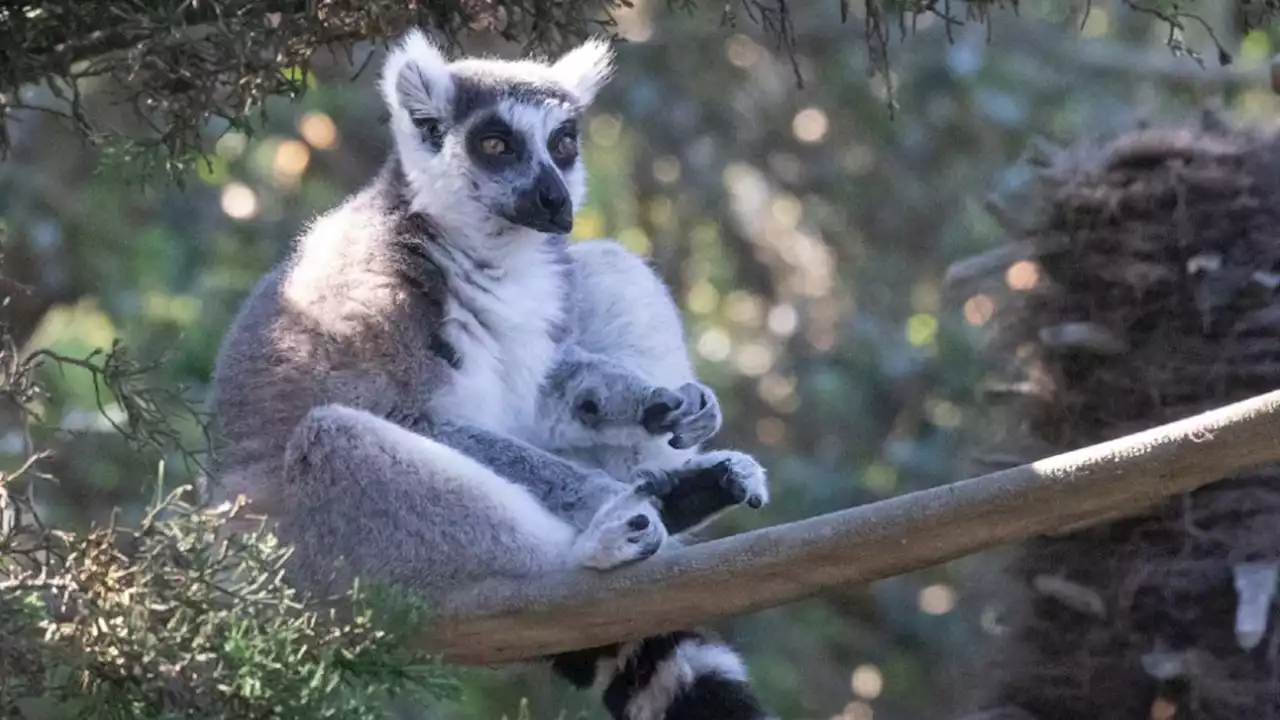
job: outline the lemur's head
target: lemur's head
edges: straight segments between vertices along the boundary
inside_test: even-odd
[[[590,40],[553,62],[465,58],[450,62],[419,30],[413,30],[388,54],[379,86],[390,111],[390,123],[398,156],[407,180],[414,209],[430,214],[447,227],[480,227],[499,233],[514,226],[545,233],[569,233],[575,211],[585,197],[586,175],[579,153],[579,118],[613,72],[612,50],[603,40]]]

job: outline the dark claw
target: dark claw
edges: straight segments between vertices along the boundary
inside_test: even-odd
[[[672,437],[668,442],[669,446],[676,449],[687,449],[692,447],[697,444],[686,436],[677,434],[672,436]]]
[[[728,488],[734,503],[735,504],[740,504],[747,499],[747,488],[741,483],[733,483]]]
[[[655,540],[645,547],[638,559],[646,559],[656,554],[660,548],[662,543],[658,540]]]
[[[634,531],[642,531],[646,529],[650,526],[650,519],[644,515],[637,515],[632,517],[628,521],[628,528]]]
[[[706,394],[699,391],[698,394],[698,411],[704,410],[708,407],[709,403]]]

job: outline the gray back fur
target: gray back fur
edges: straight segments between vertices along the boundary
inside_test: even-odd
[[[263,278],[247,298],[227,334],[216,361],[211,411],[216,419],[215,446],[217,463],[234,490],[272,502],[271,484],[258,481],[278,475],[290,435],[308,410],[335,402],[386,417],[413,413],[445,383],[450,368],[433,349],[444,313],[446,293],[438,268],[419,251],[436,233],[424,217],[404,213],[399,173],[394,162],[388,164],[370,186],[315,221],[299,240],[292,254]]]

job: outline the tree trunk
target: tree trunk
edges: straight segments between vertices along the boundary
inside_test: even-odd
[[[1029,192],[1032,221],[1012,231],[1021,237],[1020,252],[991,267],[986,283],[972,282],[966,293],[994,299],[988,350],[1012,377],[990,394],[995,432],[988,447],[993,456],[1028,459],[1085,446],[1280,387],[1280,305],[1273,292],[1280,283],[1280,146],[1272,136],[1223,128],[1219,120],[1200,127],[1130,133],[1106,144],[1040,152],[1038,184]],[[986,681],[984,706],[1028,713],[1039,720],[1222,720],[1280,718],[1279,639],[1271,607],[1280,555],[1280,470],[1270,465],[1182,495],[1144,515],[1023,544],[1008,572],[1016,588],[1007,628]]]

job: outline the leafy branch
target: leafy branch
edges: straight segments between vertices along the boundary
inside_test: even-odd
[[[168,175],[181,181],[184,171],[207,151],[211,121],[219,119],[221,127],[251,134],[270,97],[297,98],[306,93],[306,79],[313,59],[325,50],[345,56],[359,75],[370,60],[367,44],[381,45],[414,25],[432,28],[448,46],[457,46],[469,37],[487,35],[518,43],[528,52],[556,51],[592,33],[611,33],[618,12],[632,7],[630,0],[294,0],[186,0],[179,2],[136,0],[90,3],[67,0],[36,2],[17,0],[0,4],[0,159],[13,143],[7,121],[28,113],[53,114],[70,123],[83,137],[119,159],[167,170]],[[864,42],[873,67],[889,81],[891,28],[904,38],[924,15],[942,19],[949,42],[954,29],[971,22],[987,24],[994,9],[1019,9],[1019,0],[974,0],[963,4],[963,14],[948,0],[862,0],[864,34],[847,33],[848,42]],[[718,7],[724,25],[733,27],[741,16],[773,40],[779,53],[790,59],[800,82],[794,8],[790,0],[733,0]],[[1200,57],[1180,39],[1188,23],[1207,28],[1224,63],[1231,57],[1205,19],[1173,2],[1125,0],[1127,10],[1150,15],[1169,26],[1168,45],[1177,52]],[[1259,27],[1274,19],[1280,9],[1268,2],[1243,14],[1247,27]],[[122,107],[141,129],[127,129],[106,120]],[[696,0],[666,0],[668,9],[691,11],[707,5]],[[829,6],[845,24],[851,11],[851,0],[838,0]]]
[[[176,451],[199,466],[199,453],[186,448],[174,419],[200,418],[179,390],[153,387],[147,377],[156,364],[134,361],[119,344],[78,359],[42,349],[23,355],[0,316],[0,408],[11,411],[23,428],[26,448],[14,469],[0,469],[0,717],[74,717],[167,718],[174,717],[381,718],[391,697],[426,704],[454,698],[459,690],[437,657],[413,648],[409,640],[428,619],[427,608],[409,594],[383,586],[357,586],[335,598],[302,595],[285,580],[289,552],[258,522],[247,532],[229,530],[247,525],[239,504],[208,508],[189,502],[190,485],[162,493],[163,465],[156,481],[156,497],[137,526],[123,526],[115,512],[108,523],[79,533],[61,529],[44,520],[34,490],[37,484],[57,481],[43,468],[54,453],[33,447],[31,428],[43,422],[32,406],[48,394],[40,383],[42,367],[90,372],[100,415],[140,453],[164,456]]]

